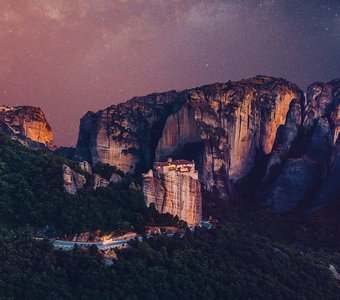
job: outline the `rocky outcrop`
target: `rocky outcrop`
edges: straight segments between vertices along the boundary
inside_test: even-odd
[[[283,128],[287,133],[281,137],[278,133],[278,139],[281,139],[280,143],[281,147],[284,151],[284,155],[274,147],[267,166],[267,172],[273,176],[266,176],[271,179],[271,184],[265,187],[262,196],[274,212],[285,212],[300,206],[301,209],[307,209],[309,212],[317,209],[328,203],[339,199],[338,188],[336,182],[340,179],[339,175],[338,156],[338,146],[335,145],[339,131],[340,116],[339,112],[339,95],[340,81],[334,81],[327,84],[323,83],[317,83],[313,84],[308,88],[307,95],[307,103],[304,115],[302,117],[294,118],[295,122],[289,122],[289,113],[286,124]],[[275,166],[280,170],[275,173],[270,171]],[[284,165],[282,169],[278,168]]]
[[[340,201],[340,188],[339,184],[340,176],[340,80],[334,80],[327,84],[328,88],[331,88],[331,93],[329,103],[327,109],[324,114],[328,121],[330,129],[329,133],[331,138],[335,144],[332,148],[333,152],[329,156],[326,166],[327,166],[326,174],[323,176],[323,180],[309,208],[310,213],[317,210],[317,209],[335,201]]]
[[[138,169],[144,169],[146,165],[150,165],[152,160],[154,149],[164,126],[167,116],[180,105],[181,100],[178,99],[178,93],[172,91],[167,93],[150,95],[146,97],[134,98],[127,102],[116,106],[112,106],[96,113],[89,112],[81,119],[78,140],[76,150],[74,157],[78,160],[87,160],[94,164],[99,161],[113,165],[126,172],[132,172]]]
[[[143,175],[143,191],[145,200],[147,205],[154,204],[156,209],[161,213],[169,213],[180,218],[179,219],[186,221],[189,226],[195,226],[199,224],[202,218],[202,207],[201,184],[198,179],[198,175],[193,166],[193,169],[184,171],[173,169],[159,170],[157,167]]]
[[[76,194],[79,189],[83,188],[86,182],[86,178],[82,175],[78,173],[73,170],[68,166],[64,164],[62,166],[62,172],[64,183],[64,191],[70,194]]]
[[[284,212],[298,208],[312,210],[323,205],[327,202],[338,200],[338,190],[334,178],[338,176],[338,152],[336,144],[340,131],[340,80],[334,80],[328,83],[315,83],[309,86],[305,97],[299,88],[286,80],[263,76],[258,76],[245,80],[209,85],[180,92],[173,91],[134,98],[126,102],[95,113],[89,112],[82,118],[75,158],[81,160],[100,161],[113,165],[126,172],[136,173],[149,170],[154,161],[164,161],[169,156],[190,160],[195,160],[199,177],[204,189],[214,192],[217,197],[231,199],[234,194],[242,195],[242,189],[250,189],[246,194],[260,199],[276,212]],[[149,178],[147,184],[150,190],[148,197],[155,197],[152,202],[159,203],[166,192],[164,186],[159,184],[159,178]]]
[[[6,134],[19,141],[23,144],[32,148],[38,149],[40,148],[47,147],[52,150],[56,148],[53,142],[53,136],[51,128],[46,119],[45,116],[40,108],[29,106],[20,106],[16,107],[8,106],[0,106],[0,130]]]
[[[147,205],[150,205],[150,203],[154,203],[156,208],[159,212],[163,212],[162,208],[163,200],[164,202],[165,191],[164,187],[160,178],[156,178],[153,176],[152,169],[150,174],[150,171],[144,176],[143,181],[143,192],[145,201]]]
[[[335,200],[340,200],[340,186],[339,182],[340,176],[340,137],[338,139],[335,150],[335,156],[334,160],[326,177],[320,186],[314,198],[310,208],[311,212],[315,211],[320,208],[330,203]]]
[[[108,181],[104,178],[103,178],[99,175],[97,174],[92,175],[94,176],[94,190],[98,189],[96,188],[107,187],[109,185],[109,181]]]
[[[110,182],[112,182],[114,184],[118,184],[123,182],[123,179],[119,174],[113,173],[110,178]]]
[[[210,85],[180,92],[172,91],[164,93],[135,98],[116,106],[112,106],[96,113],[89,112],[82,118],[75,156],[77,160],[88,160],[94,163],[100,161],[113,165],[126,172],[146,171],[155,160],[164,160],[166,156],[171,155],[176,158],[194,159],[197,164],[200,178],[206,189],[217,192],[220,197],[229,198],[230,192],[230,182],[237,181],[247,176],[253,167],[257,156],[269,154],[272,149],[279,126],[284,124],[291,101],[296,98],[299,102],[302,97],[302,92],[297,86],[282,79],[262,76],[258,76],[251,79]]]
[[[91,175],[92,175],[93,171],[92,173],[92,167],[90,163],[86,161],[81,161],[83,162],[79,162],[78,164],[81,169],[82,170],[86,172]]]
[[[337,271],[335,267],[332,265],[330,265],[329,268],[333,275],[335,279],[340,280],[340,275]]]
[[[303,104],[297,100],[293,100],[290,105],[286,120],[285,125],[279,126],[273,148],[271,153],[269,157],[263,182],[266,183],[270,182],[280,171],[290,152],[292,148],[298,139],[301,135],[301,131],[302,113]]]
[[[107,187],[110,183],[117,184],[121,183],[124,181],[122,177],[119,175],[115,173],[114,172],[111,176],[109,181],[106,179],[97,174],[93,174],[94,182],[94,188],[95,190],[100,187]],[[134,184],[132,181],[130,184]]]
[[[76,172],[66,165],[64,163],[63,167],[63,171],[64,189],[67,193],[72,194],[76,194],[79,189],[83,188],[86,183],[86,177]],[[92,172],[92,167],[87,161],[83,161],[78,164],[81,170],[86,172],[90,175],[93,180],[93,189],[102,188],[109,186],[110,182],[117,183],[121,183],[123,180],[121,176],[117,174],[113,173],[109,181],[97,174]]]

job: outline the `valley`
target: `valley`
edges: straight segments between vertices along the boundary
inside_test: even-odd
[[[259,76],[245,80],[210,85],[180,92],[175,91],[134,98],[126,102],[95,113],[89,112],[81,120],[77,147],[59,149],[54,146],[52,132],[44,133],[41,128],[50,128],[42,112],[30,107],[8,108],[1,110],[0,159],[0,215],[1,221],[0,256],[10,252],[11,259],[0,262],[0,270],[23,278],[14,281],[0,276],[1,280],[11,287],[6,294],[24,299],[32,299],[46,295],[53,297],[44,285],[54,279],[60,283],[52,291],[58,298],[75,299],[82,294],[87,299],[100,297],[135,298],[160,296],[167,299],[215,298],[292,299],[324,297],[332,300],[339,291],[339,284],[335,273],[340,264],[339,213],[338,173],[339,79],[326,84],[318,83],[310,85],[306,94],[295,85],[283,79],[264,76]],[[25,275],[18,271],[14,265],[21,265]],[[23,282],[34,289],[19,288]],[[207,286],[203,293],[201,285]]]

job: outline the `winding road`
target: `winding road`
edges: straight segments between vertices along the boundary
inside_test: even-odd
[[[123,239],[125,240],[120,240],[108,242],[103,243],[103,242],[94,243],[90,242],[78,242],[68,241],[56,240],[52,242],[55,247],[57,247],[65,249],[71,249],[75,246],[89,246],[96,245],[99,249],[104,250],[120,247],[125,246],[129,243],[127,242],[134,239]]]
[[[110,240],[103,242],[75,242],[71,241],[55,240],[51,242],[54,246],[59,248],[71,250],[74,246],[90,246],[94,245],[98,247],[99,249],[104,250],[127,246],[129,241],[134,240],[136,237],[137,236],[131,237],[130,237],[118,240]],[[212,225],[210,222],[206,221],[202,221],[199,226],[204,227],[208,229],[211,229]],[[172,237],[173,237],[175,233],[169,233],[165,236]],[[146,238],[148,238],[152,237],[152,235],[147,235]],[[140,240],[143,237],[138,236],[137,237]],[[181,238],[183,235],[185,234],[181,234]]]

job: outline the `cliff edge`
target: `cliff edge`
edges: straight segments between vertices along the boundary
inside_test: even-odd
[[[0,106],[0,131],[10,136],[14,139],[29,147],[38,149],[43,147],[47,147],[51,150],[55,149],[56,147],[53,141],[53,134],[50,126],[44,114],[40,108],[29,106]]]

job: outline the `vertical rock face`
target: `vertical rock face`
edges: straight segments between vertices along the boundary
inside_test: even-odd
[[[40,148],[45,146],[51,149],[55,149],[55,146],[53,142],[53,136],[51,128],[46,119],[41,109],[36,107],[26,106],[10,107],[12,106],[0,106],[0,131],[10,135],[13,138],[28,146],[35,148]]]
[[[279,126],[273,148],[268,160],[266,168],[266,172],[262,182],[268,182],[280,172],[283,164],[287,158],[294,144],[300,136],[301,132],[302,112],[303,104],[297,100],[293,100],[290,104],[290,107],[287,116],[285,125]]]
[[[64,164],[62,167],[62,172],[64,183],[64,191],[70,194],[76,194],[79,189],[83,188],[86,182],[86,180],[84,176],[78,173],[73,170],[68,166]]]
[[[314,198],[310,208],[311,211],[314,211],[335,200],[340,200],[340,186],[339,182],[340,176],[340,139],[339,137],[336,144],[335,153],[335,158],[325,179],[322,183]]]
[[[328,123],[325,118],[319,118],[318,122],[314,130],[313,135],[307,150],[301,157],[288,159],[282,171],[277,179],[271,187],[268,195],[267,196],[267,204],[276,212],[285,212],[295,208],[298,204],[309,196],[318,185],[327,171],[328,159],[331,152],[332,142]]]
[[[201,184],[198,179],[198,174],[195,170],[195,165],[191,162],[182,160],[168,163],[155,163],[153,171],[151,170],[143,176],[143,189],[145,200],[147,205],[154,204],[156,209],[161,213],[169,213],[175,216],[177,215],[180,219],[186,221],[189,226],[194,226],[199,224],[202,218],[202,207]]]
[[[292,99],[302,99],[302,93],[298,87],[282,79],[262,76],[258,76],[247,80],[210,85],[181,92],[174,91],[137,98],[95,113],[87,113],[81,121],[80,129],[75,158],[81,160],[100,161],[114,165],[126,172],[144,171],[151,167],[152,163],[156,160],[163,160],[169,155],[178,158],[183,158],[196,161],[199,172],[199,177],[206,189],[216,191],[220,197],[228,198],[230,193],[229,182],[239,180],[247,176],[252,169],[258,155],[266,155],[271,152],[275,139],[277,128],[285,123],[287,113]]]
[[[281,130],[286,134],[278,134],[279,151],[275,145],[267,166],[267,178],[272,180],[264,180],[266,186],[262,194],[267,204],[276,212],[285,212],[303,204],[310,211],[329,202],[339,199],[337,186],[335,182],[340,179],[338,175],[338,147],[335,142],[338,138],[340,118],[339,109],[340,98],[339,100],[340,81],[336,80],[327,84],[323,83],[314,83],[308,89],[305,113],[302,117],[294,118],[290,123],[291,116],[288,112],[286,124]],[[273,166],[284,167],[277,172],[272,172]]]
[[[182,101],[180,96],[174,91],[160,94],[154,94],[144,97],[134,98],[127,102],[116,106],[112,106],[96,113],[89,112],[81,119],[80,128],[76,150],[75,159],[80,160],[85,160],[95,163],[98,161],[114,165],[125,172],[133,172],[137,170],[145,170],[147,166],[151,166],[155,146],[161,133],[168,115],[175,110]]]
[[[139,172],[148,170],[154,161],[163,161],[169,156],[179,159],[195,160],[199,179],[202,183],[204,189],[215,192],[217,197],[230,199],[233,187],[238,187],[246,178],[258,184],[247,194],[258,195],[273,211],[283,212],[300,207],[311,210],[327,202],[330,196],[330,201],[340,199],[333,179],[338,177],[338,150],[336,144],[340,131],[340,79],[326,83],[315,83],[309,86],[305,99],[301,90],[295,85],[285,80],[263,76],[257,76],[246,80],[209,85],[180,92],[171,92],[140,97],[95,113],[89,113],[82,118],[75,158],[83,160],[101,161],[114,165],[126,172]],[[144,179],[144,191],[149,202],[155,203],[160,212],[164,210],[164,205],[176,212],[176,205],[164,200],[171,189],[166,185],[175,186],[176,178],[152,176]],[[189,190],[194,187],[188,183]]]

